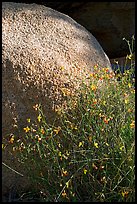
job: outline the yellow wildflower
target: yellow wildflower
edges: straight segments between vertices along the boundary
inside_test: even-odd
[[[122,146],[120,148],[121,151],[125,149],[124,148],[126,147]]]
[[[109,70],[109,68],[105,68],[105,72],[108,72]]]
[[[60,151],[58,154],[61,158],[62,154]]]
[[[91,90],[94,91],[96,91],[97,87],[96,86],[92,84],[91,86]]]
[[[69,156],[71,154],[67,151],[66,150],[66,155]]]
[[[105,74],[105,78],[108,79],[109,79],[109,74]]]
[[[13,144],[14,140],[14,135],[11,134],[9,139],[9,143]]]
[[[130,91],[132,92],[130,93],[135,93],[135,89],[134,89]]]
[[[70,181],[66,182],[66,186],[68,189],[69,186],[69,182]]]
[[[127,59],[131,60],[133,55],[134,54],[129,54],[131,55],[127,55],[126,58]]]
[[[65,191],[65,189],[62,193],[63,198],[64,197],[67,197],[67,195]]]
[[[42,139],[39,135],[35,135],[35,137],[38,141],[38,142],[42,140]]]
[[[68,158],[65,154],[61,155],[67,160]]]
[[[93,77],[94,75],[94,73],[90,73],[90,77]]]
[[[95,65],[94,66],[95,71],[98,67],[98,64],[97,64]]]
[[[105,145],[106,143],[106,146],[110,146],[109,145],[106,141]]]
[[[98,145],[98,143],[94,142],[94,146],[97,148],[99,148]]]
[[[93,99],[93,103],[94,105],[97,104],[97,99]]]
[[[14,136],[13,134],[10,138],[9,143],[13,144],[14,140]]]
[[[129,108],[127,111],[128,111],[129,113],[133,111]]]
[[[119,62],[116,60],[114,60],[114,63],[118,64]]]
[[[23,128],[26,133],[30,131],[30,128],[28,126],[25,128]]]
[[[131,125],[130,123],[130,128],[135,128],[135,121],[132,121]]]
[[[128,196],[129,192],[127,191],[122,191],[122,193],[121,193],[124,198]]]
[[[28,117],[27,122],[30,123],[31,119],[29,118]]]
[[[124,93],[124,97],[128,97],[128,94],[126,93]]]
[[[125,104],[126,104],[130,101],[128,99],[125,99]]]
[[[61,90],[63,94],[63,96],[70,96],[71,95],[71,91],[67,88],[62,88]]]
[[[61,129],[61,127],[59,125],[55,130],[54,128],[54,131],[57,135]]]
[[[78,146],[81,147],[82,146],[83,148],[84,144],[84,141],[81,142],[80,141]]]
[[[106,177],[105,176],[101,178],[100,182],[103,183],[107,183]]]
[[[42,138],[38,137],[38,142],[42,140]]]
[[[74,126],[73,130],[74,128],[74,130],[78,130],[77,126]]]
[[[40,122],[42,118],[40,114],[39,114],[37,118],[38,122]]]
[[[62,171],[62,176],[67,176],[68,174],[69,173],[65,170]]]
[[[41,129],[41,133],[44,134],[45,133],[44,129]]]
[[[78,129],[76,125],[75,127],[75,124],[70,122],[70,128],[76,130]]]
[[[131,88],[131,83],[128,83],[128,87]]]
[[[125,75],[130,73],[129,70],[126,70],[125,73]]]
[[[88,170],[86,169],[83,170],[84,174],[86,174]]]
[[[100,118],[103,117],[105,116],[101,113],[99,113],[99,116]]]
[[[106,116],[103,121],[104,121],[104,123],[108,124],[109,120],[110,119],[106,119]]]
[[[103,73],[104,72],[108,72],[109,70],[109,68],[102,68]]]
[[[106,105],[106,101],[103,101],[103,105]]]

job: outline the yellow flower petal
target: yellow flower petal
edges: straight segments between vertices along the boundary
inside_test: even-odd
[[[94,146],[97,148],[99,148],[98,145],[98,143],[94,142]]]
[[[131,83],[128,83],[128,87],[131,88]]]
[[[42,118],[41,115],[37,115],[39,116],[37,118],[38,122],[40,122]]]
[[[62,156],[62,153],[60,152],[57,154],[60,156]]]
[[[27,122],[30,123],[31,119],[29,118],[28,117]]]
[[[125,99],[125,104],[126,104],[130,101],[128,99]]]
[[[81,142],[80,141],[78,146],[80,147],[84,145],[84,141]]]
[[[131,60],[133,55],[134,54],[129,54],[131,55],[127,55],[126,58],[127,59]]]
[[[44,129],[41,129],[41,133],[44,134],[45,133]]]
[[[129,193],[128,191],[122,191],[122,193],[121,193],[123,197],[127,197]]]
[[[94,91],[96,91],[97,87],[96,86],[92,84],[91,86],[91,90]]]
[[[66,191],[65,193],[65,189],[62,193],[62,196],[65,197],[67,196]]]
[[[61,90],[63,94],[63,96],[70,96],[71,94],[71,90],[67,88],[62,88]]]
[[[69,182],[70,181],[66,182],[66,186],[68,189],[69,186]]]
[[[84,174],[86,174],[88,170],[86,169],[82,170],[84,171]]]
[[[132,121],[131,125],[130,123],[130,128],[135,128],[135,121]]]
[[[26,133],[30,131],[30,128],[28,126],[25,128],[23,128]]]
[[[13,144],[14,142],[14,135],[12,135],[9,140],[9,143]]]
[[[57,135],[61,129],[61,127],[59,125],[55,130],[54,128],[54,131]]]
[[[65,170],[62,171],[62,176],[67,176],[68,174],[69,173]]]
[[[124,148],[126,147],[122,146],[120,148],[121,151],[125,149]]]

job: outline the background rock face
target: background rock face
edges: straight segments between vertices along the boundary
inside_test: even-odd
[[[66,88],[72,92],[78,88],[79,84],[84,77],[93,71],[93,66],[97,64],[101,67],[111,67],[108,58],[95,38],[84,28],[67,16],[41,5],[31,4],[2,3],[2,8],[2,131],[4,139],[9,137],[9,135],[13,130],[17,119],[17,124],[21,131],[26,125],[26,119],[30,117],[36,119],[36,116],[33,110],[33,105],[40,103],[42,104],[44,112],[48,121],[53,121],[56,115],[55,110],[65,102],[65,98],[63,98],[62,89]],[[10,187],[16,183],[16,174],[3,167],[3,192],[8,187]],[[22,167],[19,167],[13,155],[10,155],[10,149],[7,149],[7,152],[3,153],[3,161],[23,173]],[[22,184],[27,185],[24,181]]]
[[[132,35],[135,34],[135,2],[53,2],[41,0],[39,1],[31,1],[31,2],[35,2],[38,4],[43,4],[47,6],[57,10],[68,15],[82,25],[92,33],[98,41],[105,51],[109,58],[114,58],[126,56],[129,52],[129,49],[126,43],[122,40],[124,36],[127,40],[130,40]],[[24,2],[22,1],[15,1],[18,2]]]
[[[77,8],[77,12],[68,13],[69,17],[70,16],[82,25],[84,25],[96,38],[98,40],[105,51],[109,58],[113,58],[118,57],[125,56],[129,51],[128,45],[123,41],[123,37],[130,40],[132,35],[135,34],[135,9],[134,2],[105,2],[95,3],[89,2],[91,3],[84,4],[86,5],[80,8]]]

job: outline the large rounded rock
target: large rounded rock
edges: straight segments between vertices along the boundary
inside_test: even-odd
[[[83,78],[93,71],[93,66],[97,64],[101,67],[109,67],[111,70],[111,66],[108,58],[95,38],[83,27],[69,17],[63,14],[41,5],[32,4],[4,3],[2,5],[2,130],[4,138],[9,137],[10,133],[13,133],[15,124],[16,124],[21,131],[26,125],[26,119],[30,117],[34,120],[36,116],[32,106],[38,103],[41,103],[48,122],[53,122],[56,116],[56,109],[65,103],[65,98],[63,92],[66,88],[71,93],[78,89],[79,85]],[[18,176],[15,172],[11,171],[4,166],[3,175],[3,187],[6,186],[14,185],[16,175]],[[3,152],[3,161],[10,165],[16,169],[20,169],[15,164],[15,159],[13,155],[10,158],[8,150],[5,154]],[[22,167],[20,167],[22,173]]]
[[[110,67],[110,62],[96,39],[84,28],[67,16],[44,6],[39,6],[35,4],[29,5],[25,4],[7,3],[3,3],[2,7],[2,69],[3,67],[2,76],[3,82],[2,86],[3,96],[3,125],[4,131],[10,128],[13,123],[13,118],[20,119],[24,119],[29,116],[30,112],[29,112],[34,104],[39,101],[44,105],[47,117],[50,121],[51,113],[56,107],[62,103],[62,98],[61,89],[65,87],[70,88],[75,87],[79,77],[80,81],[84,75],[88,74],[88,72],[93,71],[93,66],[97,64],[101,67]]]

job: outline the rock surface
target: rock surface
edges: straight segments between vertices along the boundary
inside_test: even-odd
[[[42,5],[30,4],[20,4],[10,2],[12,3],[2,3],[2,133],[4,139],[8,139],[10,135],[14,130],[16,124],[21,131],[20,134],[23,137],[22,129],[27,125],[26,118],[36,119],[36,114],[32,107],[38,103],[42,104],[44,112],[49,123],[55,119],[56,115],[56,109],[65,103],[65,98],[62,90],[66,89],[71,93],[78,89],[79,85],[83,78],[93,71],[93,66],[97,64],[101,67],[109,67],[111,71],[110,61],[97,41],[86,29],[67,16]],[[4,166],[2,178],[3,182],[3,192],[12,187],[16,184],[17,186],[22,185],[28,186],[26,181],[21,183],[19,175]],[[2,158],[5,163],[21,173],[23,173],[22,165],[19,166],[15,156],[10,153],[11,145],[4,152]]]
[[[41,0],[39,1],[31,1],[31,2],[35,2],[38,4],[43,4],[47,6],[57,10],[68,15],[82,25],[92,33],[98,41],[105,51],[109,58],[113,58],[126,56],[129,50],[127,44],[122,40],[124,36],[127,40],[130,40],[133,34],[135,34],[135,2],[79,2],[53,2]]]

